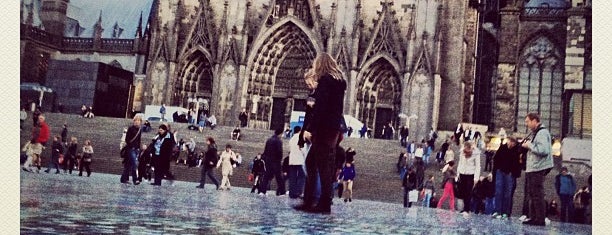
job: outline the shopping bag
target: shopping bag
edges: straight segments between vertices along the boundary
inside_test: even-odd
[[[409,193],[408,198],[409,196],[409,202],[418,202],[418,196],[419,194],[417,190],[413,190],[409,191]]]

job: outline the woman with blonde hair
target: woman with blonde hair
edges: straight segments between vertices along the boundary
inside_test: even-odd
[[[83,156],[79,165],[79,176],[82,176],[83,170],[85,168],[87,173],[87,177],[91,176],[91,171],[90,167],[92,160],[92,156],[94,152],[93,147],[90,140],[85,140],[84,145],[82,148]]]
[[[296,207],[296,209],[319,213],[331,213],[332,187],[333,176],[336,174],[334,163],[335,163],[336,147],[340,142],[344,127],[343,114],[344,95],[346,88],[346,82],[342,73],[336,61],[327,53],[319,53],[313,63],[312,70],[305,73],[305,82],[314,92],[306,103],[311,109],[311,115],[306,115],[303,138],[313,143],[306,159],[307,179],[304,194],[304,203]],[[315,188],[318,174],[321,184],[321,193],[319,202],[315,205]]]

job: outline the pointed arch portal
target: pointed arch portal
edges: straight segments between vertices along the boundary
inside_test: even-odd
[[[356,97],[357,101],[356,108],[357,118],[367,124],[368,127],[373,128],[374,132],[374,137],[381,138],[384,125],[390,122],[395,126],[398,122],[398,116],[401,106],[401,83],[399,79],[399,74],[395,67],[385,57],[380,57],[372,63],[364,70],[358,84],[358,88]]]
[[[310,37],[292,21],[288,21],[275,28],[263,42],[252,59],[252,64],[248,72],[247,99],[246,108],[251,111],[249,126],[251,127],[276,129],[284,127],[289,121],[291,110],[301,111],[305,110],[305,101],[309,92],[302,78],[306,70],[311,67],[312,62],[316,56],[317,51]]]
[[[185,58],[183,65],[179,73],[178,80],[175,84],[174,100],[176,105],[184,107],[188,107],[189,104],[187,100],[190,98],[204,98],[210,100],[212,96],[212,83],[213,79],[212,66],[209,59],[207,57],[201,50],[195,50]]]

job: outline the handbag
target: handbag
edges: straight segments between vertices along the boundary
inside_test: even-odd
[[[122,149],[121,147],[120,153],[120,157],[123,158],[127,158],[129,154],[129,147],[135,140],[140,133],[142,128],[139,128],[139,129],[136,135],[131,139],[129,144],[126,144]]]
[[[58,162],[59,164],[63,164],[64,160],[64,154],[62,154],[60,153],[58,158]]]
[[[253,173],[249,173],[247,178],[249,182],[253,182],[254,178],[254,174]]]

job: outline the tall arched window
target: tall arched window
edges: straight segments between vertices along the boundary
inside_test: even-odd
[[[529,133],[524,121],[526,114],[530,112],[536,112],[540,114],[542,123],[550,130],[552,135],[561,136],[562,118],[562,96],[564,79],[563,74],[563,69],[564,63],[559,51],[549,39],[545,37],[539,37],[528,44],[524,49],[521,59],[518,88],[517,131],[524,133]]]

